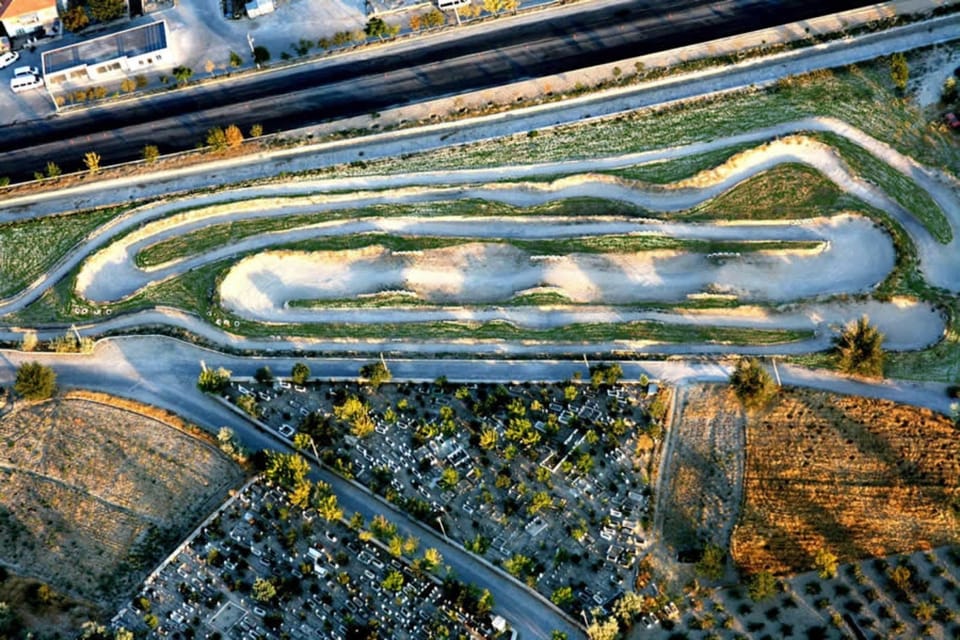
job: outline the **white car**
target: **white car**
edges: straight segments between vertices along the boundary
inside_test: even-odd
[[[30,76],[39,77],[40,73],[38,68],[31,66],[22,66],[14,69],[14,77],[25,76]]]
[[[18,52],[12,51],[8,51],[0,55],[0,68],[4,68],[16,62],[20,57]]]

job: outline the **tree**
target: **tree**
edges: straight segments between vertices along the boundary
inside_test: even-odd
[[[896,53],[891,56],[891,77],[897,89],[902,92],[906,89],[909,78],[909,66],[903,53]]]
[[[97,152],[86,152],[83,158],[83,161],[90,175],[96,175],[100,170],[101,157]]]
[[[768,571],[764,570],[754,575],[748,587],[748,594],[751,599],[755,601],[759,601],[767,599],[774,595],[776,587],[776,581],[773,575]]]
[[[455,468],[451,467],[445,467],[441,473],[441,476],[438,483],[442,489],[451,491],[455,488],[459,481],[459,474]]]
[[[269,366],[264,366],[257,369],[254,374],[254,377],[256,381],[262,384],[269,384],[273,382],[274,378],[273,374]]]
[[[309,480],[303,479],[295,484],[288,492],[287,497],[291,504],[299,508],[304,509],[308,507],[313,490],[313,485]]]
[[[62,174],[62,170],[56,163],[52,161],[48,161],[46,165],[46,176],[49,178],[54,178],[58,177]]]
[[[826,549],[822,548],[817,551],[814,560],[814,566],[818,571],[818,575],[823,579],[829,579],[835,577],[837,572],[838,558]]]
[[[33,401],[45,400],[51,398],[56,390],[56,375],[52,368],[34,361],[22,364],[18,367],[14,387],[15,392],[24,398]]]
[[[446,16],[443,12],[436,9],[433,9],[422,16],[422,23],[425,28],[430,28],[442,26],[446,23]]]
[[[597,619],[587,627],[587,635],[589,640],[616,640],[620,633],[619,625],[616,618],[611,617],[604,621]]]
[[[724,550],[717,545],[712,544],[708,544],[704,550],[702,557],[695,567],[697,573],[711,580],[718,580],[723,577],[726,559]]]
[[[240,147],[243,141],[244,137],[240,129],[235,125],[231,124],[224,130],[226,146],[230,148],[236,148]]]
[[[259,577],[253,584],[252,589],[252,594],[255,599],[260,602],[268,602],[274,599],[277,593],[274,585],[268,580]]]
[[[153,145],[146,145],[144,148],[142,153],[143,159],[147,164],[152,164],[158,159],[159,155],[159,151],[157,146]]]
[[[496,447],[498,439],[498,432],[492,428],[484,428],[480,435],[479,446],[485,450],[490,450]]]
[[[258,124],[253,124],[250,129],[249,134],[251,138],[259,137],[263,135],[263,129],[262,125]]]
[[[403,588],[404,582],[403,576],[399,571],[391,570],[384,579],[381,586],[387,591],[398,592]]]
[[[375,37],[382,38],[388,33],[388,27],[385,21],[379,17],[372,17],[367,23],[364,28],[365,34],[369,37]]]
[[[747,409],[758,409],[764,406],[774,394],[776,389],[773,379],[756,358],[741,358],[737,363],[733,372],[730,377],[730,383],[733,387],[735,394]]]
[[[910,586],[910,582],[912,575],[908,567],[902,565],[898,565],[888,571],[888,575],[895,586],[901,591],[905,593],[909,592]]]
[[[270,52],[266,47],[262,46],[256,46],[253,51],[253,58],[256,65],[258,66],[267,62],[270,60]]]
[[[197,385],[201,391],[213,393],[219,393],[225,390],[230,381],[231,372],[221,367],[215,370],[204,366],[198,378]]]
[[[368,383],[372,388],[376,389],[383,384],[391,380],[392,375],[385,363],[379,360],[378,362],[367,364],[361,367],[360,372],[360,377],[366,379]]]
[[[541,511],[552,508],[553,506],[553,501],[549,494],[545,491],[539,491],[532,496],[531,502],[527,510],[529,515],[533,516]]]
[[[572,588],[569,585],[567,586],[560,587],[554,590],[550,597],[551,602],[552,602],[559,607],[563,607],[573,602],[574,596]]]
[[[261,414],[261,410],[254,396],[248,395],[243,395],[237,399],[236,406],[239,408],[252,418],[258,418]]]
[[[89,17],[84,9],[82,5],[74,5],[62,14],[61,18],[64,28],[69,31],[74,32],[80,31],[89,25]]]
[[[107,22],[118,19],[127,13],[127,9],[126,0],[88,0],[87,5],[91,15],[94,19],[100,22]]]
[[[176,80],[178,85],[185,85],[193,75],[193,72],[192,68],[181,65],[174,68],[172,72],[174,77]]]
[[[882,347],[884,338],[883,334],[869,323],[869,319],[865,314],[857,320],[848,324],[837,339],[836,347],[839,358],[839,368],[846,373],[873,377],[882,377],[885,354]]]
[[[291,489],[305,480],[309,470],[309,465],[303,457],[294,453],[288,454],[270,450],[267,454],[267,464],[264,474],[267,479],[285,489]]]
[[[425,550],[424,552],[422,565],[426,571],[432,572],[439,568],[443,561],[442,555],[436,548],[430,547]]]
[[[208,59],[205,63],[204,67],[206,72],[213,76],[216,69],[216,64],[212,60]]]
[[[295,384],[302,385],[306,383],[310,376],[310,370],[309,366],[302,362],[298,362],[293,365],[291,373],[291,379]]]
[[[136,88],[136,82],[131,78],[125,78],[121,83],[120,87],[123,92],[127,93],[132,93]]]
[[[328,522],[339,521],[343,516],[343,511],[339,506],[337,496],[331,493],[318,499],[316,505],[318,515]]]
[[[234,51],[230,51],[229,56],[229,63],[228,63],[231,68],[239,68],[242,63],[242,59],[240,55]]]
[[[227,148],[227,142],[224,130],[220,127],[215,127],[208,130],[206,138],[206,144],[214,151],[221,151]]]

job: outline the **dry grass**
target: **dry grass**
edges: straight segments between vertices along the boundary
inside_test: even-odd
[[[928,410],[878,400],[832,395],[820,392],[785,390],[767,411],[750,419],[747,427],[746,502],[733,538],[732,553],[739,566],[750,572],[766,569],[779,573],[811,568],[815,552],[827,547],[843,561],[933,547],[958,542],[960,531],[953,508],[960,484],[960,443],[949,420]]]
[[[739,504],[743,470],[743,449],[744,417],[739,404],[731,389],[725,385],[703,385],[679,388],[677,402],[677,415],[673,418],[674,440],[665,474],[663,507],[664,511],[663,534],[665,543],[677,552],[687,549],[702,549],[707,543],[727,547]]]
[[[20,404],[0,422],[0,471],[4,488],[0,498],[0,560],[22,574],[45,580],[60,590],[105,606],[134,586],[150,566],[242,480],[242,472],[212,446],[189,435],[178,421],[168,424],[163,414],[150,417],[126,408],[120,408],[81,398],[65,398],[34,405]]]

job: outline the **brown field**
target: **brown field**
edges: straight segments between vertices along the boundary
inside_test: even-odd
[[[954,508],[960,483],[960,443],[949,419],[928,410],[883,401],[801,390],[784,390],[770,408],[748,420],[745,483],[746,500],[730,549],[737,564],[747,571],[789,572],[810,569],[817,549],[828,548],[843,561],[933,547],[958,542],[960,530]]]
[[[660,504],[663,515],[662,530],[664,541],[674,553],[690,549],[701,549],[708,543],[727,548],[739,505],[742,484],[744,416],[738,401],[727,385],[693,385],[679,388],[675,415],[672,422],[673,431],[661,490],[664,494]]]
[[[166,414],[152,410],[148,417],[126,401],[121,408],[77,397],[56,399],[38,404],[19,404],[0,421],[0,562],[21,575],[44,580],[58,590],[105,607],[134,587],[150,567],[224,498],[227,492],[242,480],[242,471],[210,444],[187,433],[179,421],[162,421]]]

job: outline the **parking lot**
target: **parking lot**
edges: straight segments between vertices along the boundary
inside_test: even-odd
[[[424,551],[407,548],[400,556],[391,555],[383,543],[364,529],[341,523],[329,523],[290,505],[283,492],[255,482],[226,504],[209,524],[186,542],[169,563],[148,579],[140,593],[111,621],[114,628],[124,627],[153,637],[190,638],[202,637],[247,640],[284,637],[340,640],[375,636],[410,640],[432,637],[510,637],[493,628],[504,623],[488,614],[474,615],[459,606],[458,593],[470,587],[439,578],[416,560]],[[265,599],[259,587],[268,582],[276,595]]]
[[[297,432],[309,433],[326,463],[370,488],[438,531],[497,564],[577,617],[610,605],[625,591],[636,589],[636,560],[646,547],[651,502],[649,476],[659,431],[647,412],[657,396],[656,385],[566,383],[557,385],[450,385],[442,383],[386,385],[375,391],[354,385],[317,383],[299,387],[279,379],[267,384],[242,382],[233,385],[229,394],[234,401],[244,394],[256,399],[263,423],[291,440]],[[360,416],[346,417],[346,407],[355,400]]]

